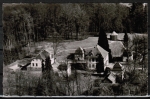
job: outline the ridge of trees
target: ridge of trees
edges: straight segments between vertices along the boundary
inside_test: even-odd
[[[7,52],[8,53],[14,53],[11,51],[13,48],[17,50],[16,52],[18,53],[18,47],[22,48],[24,46],[30,46],[31,41],[32,42],[37,42],[42,40],[46,40],[49,36],[50,37],[56,32],[64,39],[74,39],[78,40],[79,39],[79,35],[84,34],[88,35],[88,32],[98,32],[100,31],[100,27],[106,30],[105,32],[111,32],[114,30],[117,32],[123,32],[125,31],[129,33],[133,32],[137,32],[142,33],[147,32],[147,4],[144,8],[142,4],[143,3],[133,3],[133,5],[129,8],[125,6],[123,6],[118,3],[68,3],[64,4],[54,3],[40,3],[34,4],[30,3],[26,3],[22,4],[18,4],[13,6],[3,5],[3,28],[4,38],[3,43],[4,53],[4,57],[8,58]]]
[[[117,3],[118,4],[112,3],[102,3],[104,4],[98,3],[74,3],[60,4],[56,4],[52,3],[48,4],[41,3],[37,4],[30,4],[26,3],[24,4],[12,6],[3,6],[3,21],[4,41],[4,45],[8,45],[10,46],[15,43],[19,44],[22,40],[26,42],[29,42],[29,40],[37,41],[45,39],[53,33],[54,31],[59,33],[60,35],[64,33],[66,39],[70,39],[70,36],[72,32],[76,32],[76,37],[78,40],[78,34],[81,32],[99,32],[100,28],[101,27],[108,31],[105,32],[111,32],[114,30],[118,32],[122,32],[126,30],[128,32],[147,32],[147,7],[146,5],[143,9],[143,4],[141,3],[133,3],[132,7],[130,8],[121,5]],[[126,25],[131,25],[132,30],[126,28],[130,28]]]

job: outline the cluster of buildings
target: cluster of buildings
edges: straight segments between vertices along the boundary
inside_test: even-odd
[[[21,60],[19,60],[14,63],[10,64],[9,68],[10,66],[10,69],[14,70],[12,71],[21,70],[35,70],[42,71],[42,64],[44,67],[47,58],[49,57],[50,59],[51,64],[54,64],[55,58],[54,57],[53,50],[52,49],[48,50],[49,49],[45,50],[47,49],[40,51],[35,57],[25,58]]]
[[[116,81],[116,75],[119,76],[121,76],[122,79],[124,79],[124,74],[125,70],[123,65],[120,63],[127,61],[127,55],[124,54],[126,50],[125,46],[124,45],[122,40],[118,40],[118,35],[114,30],[113,32],[110,36],[109,41],[109,47],[111,51],[112,59],[113,57],[114,62],[112,63],[109,62],[109,52],[102,48],[101,46],[97,45],[92,48],[85,48],[79,47],[74,51],[76,52],[69,54],[72,55],[68,57],[69,65],[70,67],[72,63],[81,64],[86,64],[88,70],[94,70],[98,73],[105,74],[103,73],[107,70],[106,69],[110,71],[108,76],[107,78],[113,83],[117,82]],[[130,60],[133,60],[133,55],[131,52],[129,56],[128,56]],[[69,73],[70,75],[71,73],[71,69]],[[99,72],[98,70],[99,68]]]
[[[67,59],[68,63],[67,70],[68,76],[71,75],[71,65],[72,63],[81,64],[85,64],[87,69],[89,70],[93,70],[98,72],[99,73],[103,73],[103,75],[105,71],[109,69],[110,72],[107,78],[111,80],[113,84],[114,82],[115,84],[115,75],[121,75],[122,79],[124,78],[124,68],[121,64],[120,62],[126,61],[127,57],[127,56],[124,55],[124,53],[126,49],[123,44],[123,41],[119,40],[118,39],[118,35],[114,30],[113,33],[111,33],[110,37],[108,41],[109,41],[109,46],[111,50],[112,57],[114,61],[114,63],[113,64],[109,62],[109,52],[104,49],[101,46],[97,45],[92,47],[94,48],[86,48],[78,47],[75,51],[75,52],[70,55],[72,56],[68,56]],[[46,49],[44,50],[43,50],[37,55],[36,56],[29,59],[26,58],[21,61],[17,62],[16,67],[21,69],[22,70],[41,70],[42,72],[42,66],[45,65],[45,61],[49,56],[52,66],[55,62],[55,60],[54,56],[53,51],[51,48],[50,50]],[[133,60],[133,56],[132,53],[129,57],[129,59]],[[15,68],[13,67],[9,67],[13,69]]]

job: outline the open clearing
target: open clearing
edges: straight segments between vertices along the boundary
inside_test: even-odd
[[[96,45],[98,41],[98,37],[88,37],[88,38],[83,40],[77,41],[71,41],[63,42],[63,46],[65,46],[65,48],[57,48],[59,49],[57,53],[57,57],[56,59],[58,62],[65,61],[66,57],[71,53],[74,53],[75,51],[79,46],[86,49],[86,48],[90,48],[95,46]],[[35,54],[35,50],[39,50],[39,51],[43,49],[46,49],[52,46],[52,42],[44,41],[39,42],[35,43],[35,46],[31,45],[30,52],[31,50],[31,53]],[[120,33],[119,35],[118,33],[118,39],[122,40],[124,36],[124,33]],[[130,34],[130,33],[128,34],[130,38],[132,38],[134,34]],[[107,33],[107,37],[108,39],[111,33]],[[137,34],[140,35],[148,35],[146,34]],[[7,67],[6,65],[5,67]],[[5,70],[4,71],[5,73]]]

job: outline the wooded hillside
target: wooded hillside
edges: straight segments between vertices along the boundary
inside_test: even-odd
[[[131,7],[131,8],[122,5],[117,3],[70,3],[63,4],[57,3],[36,3],[34,4],[23,3],[19,4],[3,4],[3,28],[4,38],[3,42],[4,54],[4,60],[6,57],[7,61],[10,59],[7,57],[11,57],[11,60],[18,59],[19,55],[15,55],[21,53],[21,56],[24,53],[21,48],[32,42],[36,42],[44,40],[53,35],[53,33],[57,32],[64,39],[74,39],[72,38],[78,39],[79,34],[89,35],[87,34],[90,32],[99,32],[101,27],[102,28],[106,30],[106,32],[111,32],[114,30],[117,32],[127,32],[132,33],[136,32],[141,33],[147,32],[147,5],[144,7],[142,3],[133,3]],[[12,58],[13,55],[16,58]]]

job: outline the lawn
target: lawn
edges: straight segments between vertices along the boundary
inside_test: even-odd
[[[59,56],[58,61],[61,59],[65,59],[60,57],[66,57],[69,53],[73,53],[79,46],[83,48],[93,47],[97,44],[98,40],[98,37],[88,37],[87,39],[81,40],[76,41],[72,40],[63,41],[62,43],[65,48],[59,47],[58,50],[59,48],[58,53],[59,53],[58,56]],[[32,44],[30,50],[31,54],[35,54],[35,51],[37,54],[40,50],[45,49],[46,49],[52,46],[52,42],[51,42],[48,40],[44,41],[37,42],[34,44],[36,45]],[[124,36],[124,33],[119,33],[118,36],[118,40],[123,40]],[[133,34],[132,34],[128,33],[129,36],[132,40],[132,37],[135,35]],[[112,33],[107,33],[107,38],[110,38],[110,34]],[[144,35],[142,34],[136,34],[139,35]]]
[[[59,51],[57,59],[58,63],[59,62],[65,59],[70,53],[74,53],[77,48],[79,47],[86,48],[90,48],[96,46],[98,39],[98,37],[90,37],[84,40],[79,41],[67,42],[63,43],[63,44],[66,48]]]
[[[64,44],[65,48],[59,48],[58,54],[57,55],[57,59],[55,59],[59,62],[64,61],[66,58],[70,53],[74,53],[75,51],[79,46],[83,48],[88,48],[93,47],[97,44],[98,40],[98,37],[88,37],[87,39],[76,41],[69,41],[63,42],[63,46]],[[31,43],[31,47],[30,50],[32,54],[35,54],[35,51],[37,51],[37,54],[40,50],[45,49],[46,49],[52,46],[52,42],[44,41],[40,41],[42,42],[38,42],[34,44],[36,45],[32,44]],[[119,35],[118,33],[118,39],[123,39],[124,35],[124,33],[120,33]],[[128,34],[130,38],[131,37],[132,39],[133,34]],[[107,33],[107,38],[109,38],[110,34],[111,33]],[[140,35],[142,34],[137,34]]]
[[[65,59],[69,54],[70,53],[74,53],[75,51],[79,46],[83,48],[88,48],[96,46],[96,45],[98,41],[98,37],[89,37],[86,39],[78,41],[66,42],[63,43],[63,45],[67,48],[63,49],[59,49],[59,51],[57,61],[61,61]],[[124,33],[120,33],[119,35],[118,33],[118,40],[123,40],[124,36]],[[128,35],[131,39],[132,40],[134,36],[134,34],[130,34],[130,32]],[[107,33],[107,38],[110,38],[110,33]],[[148,35],[146,34],[137,34],[137,33],[135,34],[140,36],[143,35]],[[131,45],[131,42],[130,43]]]
[[[89,48],[93,47],[97,44],[98,40],[98,37],[88,37],[88,38],[83,40],[77,41],[63,42],[63,44],[65,47],[65,49],[59,49],[59,54],[58,52],[56,60],[59,62],[64,61],[66,58],[70,53],[74,53],[75,51],[79,46],[83,48]],[[39,51],[48,47],[48,45],[50,46],[53,44],[50,42],[44,41],[40,41],[42,42],[34,43],[36,44],[31,46],[31,50],[29,50],[33,53],[36,51],[34,50],[39,50]],[[3,83],[4,87],[3,85],[4,88],[2,89],[7,89],[8,85],[7,84],[8,79],[7,78],[8,76],[6,75],[12,76],[9,78],[14,78],[15,75],[13,74],[11,74],[11,72],[8,68],[8,66],[5,66],[3,69],[3,81],[4,85]],[[89,80],[84,77],[81,77],[81,79],[85,79],[87,81],[82,80],[81,83],[87,82]],[[124,34],[125,33],[119,34],[118,38],[119,37],[121,39],[123,38]],[[36,72],[32,73],[34,74],[38,74]],[[4,90],[4,94],[5,92],[7,90]],[[39,76],[41,74],[39,73],[38,73]],[[132,36],[131,33],[130,36]],[[109,34],[108,37],[109,39]]]

